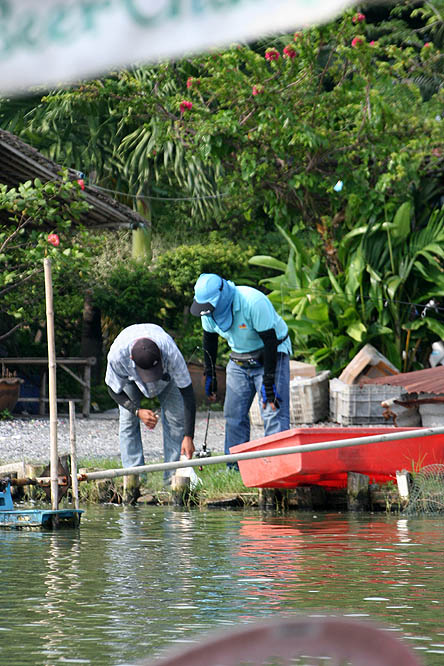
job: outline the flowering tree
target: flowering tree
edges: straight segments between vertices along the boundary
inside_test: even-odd
[[[400,2],[387,20],[368,22],[367,11],[347,10],[341,18],[323,26],[306,29],[249,46],[236,45],[227,50],[115,74],[46,96],[27,118],[25,131],[31,130],[34,138],[42,126],[53,159],[96,175],[104,186],[141,196],[145,204],[154,209],[153,220],[203,229],[221,228],[241,237],[259,228],[272,229],[274,221],[288,228],[298,219],[302,228],[313,230],[334,265],[332,251],[339,236],[361,222],[381,213],[387,204],[392,214],[408,194],[413,197],[422,189],[422,180],[442,173],[442,55],[437,45],[439,20],[424,8],[413,11],[422,18],[424,30],[411,30],[403,20],[409,10]],[[435,92],[424,94],[424,81],[435,81]],[[340,192],[334,189],[338,181],[344,183]]]
[[[2,214],[0,225],[0,312],[1,316],[0,341],[5,341],[16,330],[25,327],[30,331],[36,331],[44,315],[44,288],[42,260],[45,255],[53,259],[53,273],[56,278],[68,279],[69,275],[75,274],[78,263],[85,260],[85,250],[77,247],[72,229],[72,222],[79,219],[89,206],[80,195],[81,184],[70,181],[64,173],[59,180],[43,183],[38,179],[26,182],[12,188],[0,184],[0,210]]]

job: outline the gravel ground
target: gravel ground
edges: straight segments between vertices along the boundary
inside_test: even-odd
[[[0,463],[3,464],[21,461],[38,464],[48,464],[50,457],[50,429],[48,417],[15,417],[10,421],[0,421]],[[77,457],[79,462],[100,458],[120,458],[118,430],[118,410],[114,409],[103,413],[91,415],[88,419],[81,417],[76,417],[76,437]],[[142,426],[142,438],[146,464],[163,458],[162,427],[160,421],[155,430],[151,431]],[[224,421],[222,412],[211,411],[208,427],[207,440],[207,449],[213,453],[223,454],[224,448]],[[57,426],[58,453],[62,455],[70,452],[70,443],[69,420],[67,416],[59,416]],[[197,451],[204,444],[208,411],[196,413],[195,446]],[[263,437],[263,428],[252,425],[251,440]]]

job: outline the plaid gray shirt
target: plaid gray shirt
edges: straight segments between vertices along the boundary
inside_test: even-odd
[[[156,396],[165,388],[168,382],[161,379],[155,382],[144,383],[139,377],[134,361],[130,358],[132,345],[138,338],[148,338],[154,341],[160,349],[164,373],[167,373],[179,388],[184,388],[191,384],[191,378],[184,359],[174,340],[160,326],[153,324],[135,324],[124,329],[115,339],[110,349],[107,359],[107,366],[105,382],[115,393],[121,393],[128,382],[135,382],[143,394],[149,398]]]

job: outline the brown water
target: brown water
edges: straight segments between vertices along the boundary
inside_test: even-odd
[[[443,540],[444,518],[409,519],[383,515],[293,513],[281,516],[253,511],[205,511],[150,507],[133,508],[112,506],[87,508],[80,529],[55,532],[0,532],[0,664],[39,665],[81,664],[108,665],[135,664],[140,659],[155,655],[169,645],[192,642],[214,628],[293,611],[312,614],[329,613],[380,620],[417,651],[424,665],[444,665],[444,613]]]

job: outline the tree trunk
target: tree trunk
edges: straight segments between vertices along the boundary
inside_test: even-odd
[[[93,304],[92,295],[91,291],[87,291],[85,297],[82,322],[81,357],[96,357],[96,364],[91,367],[91,378],[93,385],[101,382],[102,339],[101,320],[101,313],[99,308]]]

